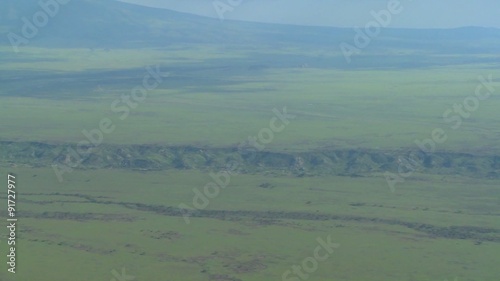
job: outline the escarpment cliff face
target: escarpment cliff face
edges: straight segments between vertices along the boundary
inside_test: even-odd
[[[98,169],[105,168],[147,170],[188,169],[211,170],[231,169],[239,173],[270,173],[300,176],[332,175],[351,176],[364,176],[362,174],[391,172],[396,173],[419,172],[433,174],[459,175],[466,176],[488,178],[500,178],[500,155],[485,155],[443,151],[427,154],[421,151],[401,150],[331,149],[318,149],[302,152],[259,151],[254,148],[177,146],[155,145],[119,145],[105,144],[78,150],[74,144],[54,144],[34,142],[0,142],[0,165],[23,165],[35,167],[65,166],[77,169]]]

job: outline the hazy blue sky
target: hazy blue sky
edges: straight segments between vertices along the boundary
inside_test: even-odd
[[[334,26],[345,27],[351,27],[355,25],[362,26],[372,19],[369,11],[385,9],[389,0],[241,0],[241,4],[223,15],[228,19],[248,20],[252,21]],[[443,28],[467,26],[483,26],[500,28],[500,0],[400,0],[403,11],[394,17],[390,25],[392,27],[431,28]],[[213,4],[214,0],[121,0],[127,2],[170,9],[213,17],[218,17]],[[230,1],[238,2],[238,0],[218,0],[223,3]]]

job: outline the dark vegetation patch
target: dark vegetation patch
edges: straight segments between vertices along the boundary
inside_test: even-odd
[[[270,189],[275,187],[274,185],[268,182],[267,182],[260,184],[259,187],[267,189]]]
[[[475,240],[477,242],[487,241],[500,243],[500,229],[474,226],[437,226],[425,223],[409,222],[397,219],[387,219],[381,218],[346,215],[334,215],[321,213],[273,211],[222,210],[184,210],[174,207],[127,202],[104,201],[89,197],[93,204],[116,205],[136,210],[154,213],[167,216],[181,217],[187,215],[194,218],[208,218],[232,221],[246,221],[250,220],[259,225],[271,225],[278,224],[284,220],[329,221],[339,221],[363,223],[373,223],[403,226],[416,231],[424,233],[431,237],[438,238]],[[35,213],[31,212],[23,212],[23,217],[29,218],[46,219],[55,219],[79,221],[99,220],[102,221],[119,221],[130,222],[138,219],[130,215],[91,213],[49,212]],[[160,232],[162,231],[142,230],[143,233],[154,239],[163,239],[174,240],[180,238],[180,234],[174,231]],[[360,206],[359,203],[353,203],[352,206]]]
[[[471,226],[451,226],[445,227],[422,223],[408,222],[396,219],[372,218],[368,217],[345,215],[334,215],[317,213],[299,212],[254,211],[239,211],[217,210],[197,210],[188,212],[191,217],[204,218],[210,218],[235,221],[246,219],[251,219],[255,221],[259,221],[265,224],[271,224],[278,220],[302,220],[325,221],[348,221],[362,223],[364,222],[403,226],[417,231],[425,233],[431,237],[437,238],[460,239],[464,239],[480,241],[500,242],[500,229]],[[169,216],[183,216],[186,212],[177,208],[172,207],[148,205],[139,203],[117,203],[129,208],[156,213]]]
[[[422,223],[411,222],[395,219],[372,218],[359,216],[322,214],[322,213],[270,211],[216,210],[184,210],[174,207],[136,203],[105,201],[95,200],[94,203],[99,204],[122,206],[131,209],[159,214],[161,215],[181,217],[187,214],[191,217],[198,218],[209,218],[233,221],[240,221],[251,220],[261,225],[272,225],[278,223],[282,220],[336,221],[346,221],[362,223],[374,223],[403,226],[428,235],[435,238],[462,239],[481,241],[500,242],[500,229],[483,227],[469,226],[451,226],[445,227]],[[27,212],[23,216],[50,219],[94,220],[134,220],[131,217],[122,215],[109,215],[86,213],[88,214],[70,213],[48,212],[35,214]],[[174,232],[153,232],[149,233],[157,239],[176,239],[180,237]]]
[[[43,243],[47,245],[56,245],[58,246],[71,248],[75,250],[83,251],[89,253],[97,254],[102,255],[107,255],[112,254],[116,252],[116,249],[104,249],[100,247],[99,248],[95,247],[79,242],[59,241],[55,241],[48,239],[28,239],[28,241],[33,242]]]
[[[146,236],[153,239],[160,240],[166,239],[167,240],[175,240],[181,238],[181,234],[175,231],[169,231],[149,230],[141,230],[141,233]]]
[[[234,277],[228,276],[230,275],[216,274],[212,274],[209,276],[209,280],[212,281],[241,281],[243,280]]]
[[[233,263],[229,266],[233,272],[238,274],[249,273],[264,270],[268,267],[264,264],[264,262],[258,259],[252,259],[254,260],[239,262],[240,261],[236,262]]]
[[[112,221],[117,222],[132,222],[138,219],[130,215],[122,214],[116,214],[94,213],[86,213],[64,212],[46,212],[38,213],[25,211],[21,214],[23,218],[48,219],[63,220],[67,220],[83,222],[88,221],[103,221],[108,222]]]

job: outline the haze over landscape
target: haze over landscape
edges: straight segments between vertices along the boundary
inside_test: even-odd
[[[120,0],[123,2],[158,8],[168,9],[210,17],[218,18],[219,16],[215,7],[224,7],[224,3],[233,8],[229,13],[224,13],[224,18],[234,20],[244,20],[257,22],[338,27],[352,27],[356,25],[364,25],[370,18],[370,11],[379,10],[387,5],[389,1],[381,0],[318,0],[314,1],[298,0],[276,0],[272,1],[262,0],[221,1],[205,0],[178,1],[173,0]],[[456,1],[448,0],[440,1],[422,0],[418,1],[403,0],[399,1],[406,12],[401,14],[390,25],[395,28],[454,28],[468,26],[495,27],[500,28],[498,17],[500,13],[500,7],[496,1],[492,0],[468,1],[464,0]]]
[[[6,224],[0,244],[1,261],[8,266],[0,274],[0,281],[93,280],[316,281],[498,281],[500,257],[500,134],[498,109],[500,105],[500,4],[493,1],[350,1],[250,0],[246,1],[64,0],[5,0],[0,2],[0,81],[0,170],[6,180],[0,216]]]

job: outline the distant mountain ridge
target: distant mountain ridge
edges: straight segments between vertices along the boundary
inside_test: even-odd
[[[312,44],[337,48],[341,42],[353,42],[356,32],[351,28],[317,27],[255,23],[234,21],[224,21],[167,10],[139,6],[111,0],[45,0],[44,3],[52,3],[52,7],[41,7],[38,0],[1,0],[0,5],[0,45],[10,45],[13,37],[17,36],[27,39],[30,45],[56,47],[105,47],[122,48],[167,46],[171,44],[270,44]],[[495,52],[499,50],[500,44],[492,44],[492,42],[500,42],[500,29],[475,27],[466,27],[455,29],[383,29],[377,40],[376,46],[388,46],[396,48],[433,48],[433,46],[455,45],[468,51],[478,47],[481,52]],[[22,20],[23,16],[38,30],[33,38],[25,37],[28,23]],[[39,28],[35,25],[37,20],[42,23],[48,22]],[[54,3],[60,4],[54,9]],[[42,16],[45,12],[47,20]]]

